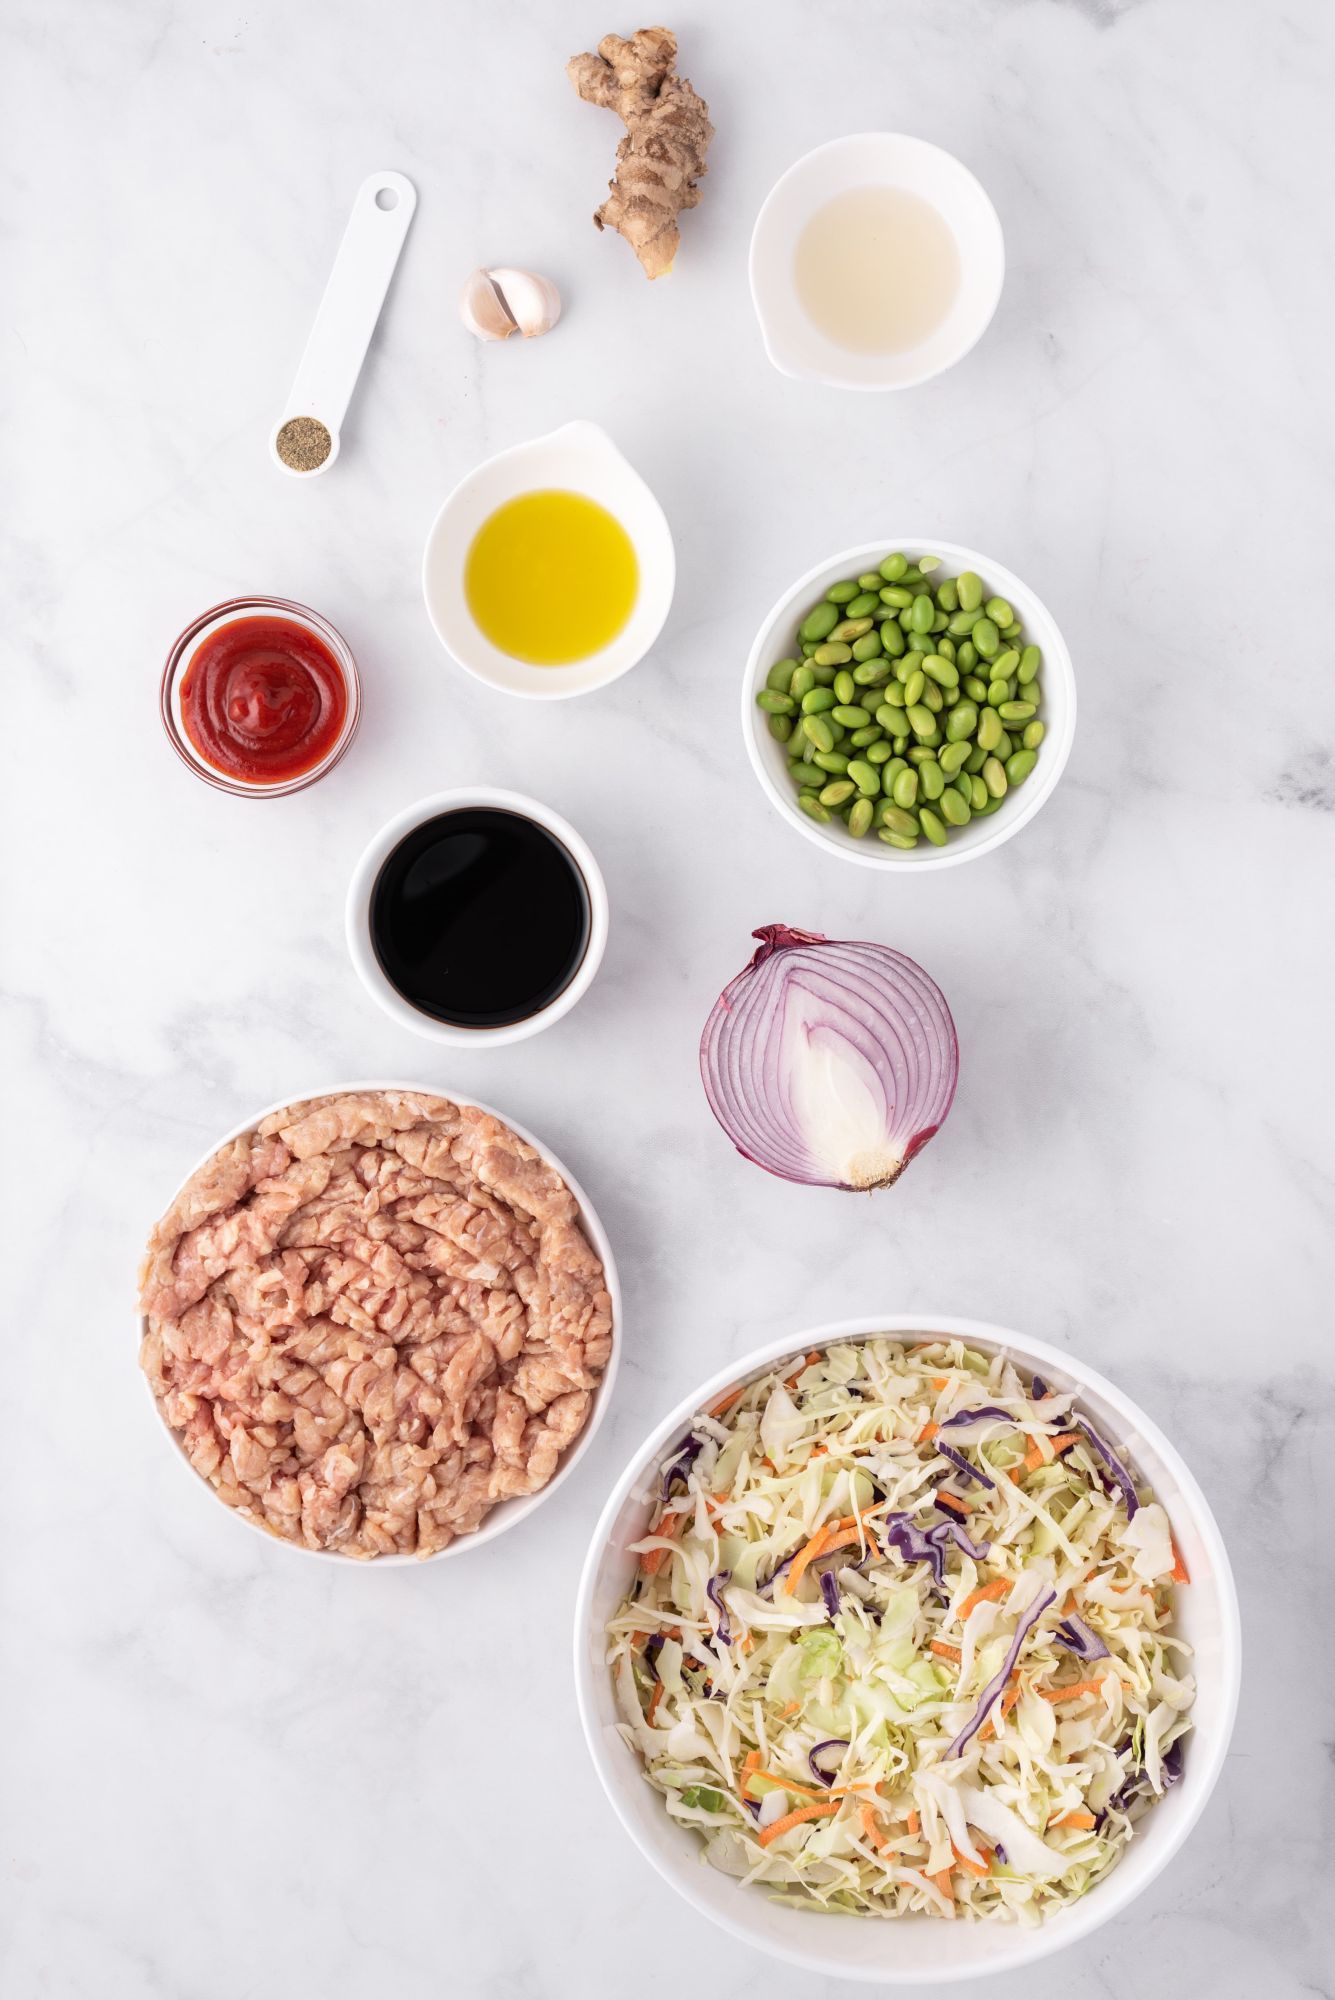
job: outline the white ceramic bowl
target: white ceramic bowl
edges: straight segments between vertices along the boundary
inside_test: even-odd
[[[313,1550],[275,1535],[257,1521],[218,1500],[208,1482],[194,1470],[181,1443],[165,1419],[146,1377],[142,1379],[160,1427],[195,1490],[226,1509],[229,1516],[260,1536],[266,1545],[346,1569],[372,1570],[391,1567],[421,1567],[486,1544],[521,1523],[560,1487],[589,1447],[606,1414],[620,1366],[622,1342],[621,1291],[610,1241],[592,1204],[568,1168],[530,1132],[507,1113],[444,1086],[414,1081],[369,1079],[322,1086],[284,1098],[248,1117],[219,1139],[190,1170],[196,1173],[218,1150],[258,1126],[266,1117],[292,1104],[359,1091],[411,1091],[439,1097],[486,1112],[500,1120],[558,1173],[576,1200],[583,1230],[602,1264],[612,1305],[613,1342],[608,1364],[595,1392],[586,1425],[563,1456],[551,1481],[535,1493],[500,1501],[474,1533],[461,1537],[433,1555],[390,1554],[366,1560],[327,1550]],[[144,1332],[144,1315],[136,1320],[140,1339]]]
[[[609,904],[603,876],[591,849],[569,822],[537,800],[501,789],[474,786],[439,793],[415,802],[381,828],[363,851],[350,881],[345,910],[345,931],[352,962],[365,987],[392,1018],[420,1035],[444,1044],[474,1050],[514,1043],[541,1032],[568,1013],[592,984],[605,951],[609,921]],[[371,902],[379,872],[393,850],[416,826],[437,815],[472,807],[491,807],[525,816],[543,827],[565,847],[585,883],[589,901],[589,934],[584,956],[568,984],[545,1008],[523,1020],[495,1027],[475,1028],[440,1021],[415,1007],[389,980],[374,949],[370,927]]]
[[[843,859],[882,870],[911,872],[955,866],[995,850],[1031,821],[1057,785],[1070,753],[1076,721],[1075,679],[1068,649],[1054,618],[1033,590],[992,557],[956,544],[918,536],[891,536],[847,550],[816,565],[784,593],[762,623],[748,660],[742,683],[742,729],[752,768],[771,803],[801,835]],[[971,569],[981,576],[989,592],[1009,600],[1024,626],[1025,640],[1042,648],[1040,717],[1047,731],[1030,778],[1007,794],[998,811],[961,829],[951,828],[946,846],[938,849],[924,840],[911,851],[894,850],[871,833],[856,840],[836,815],[827,825],[813,821],[798,807],[796,790],[789,778],[787,746],[770,735],[767,715],[755,703],[773,664],[795,652],[797,626],[806,613],[833,583],[875,567],[893,549],[914,557],[933,553],[941,558],[938,580]]]
[[[578,421],[486,460],[462,480],[439,510],[428,538],[423,563],[423,587],[428,613],[437,636],[459,665],[488,685],[528,699],[551,700],[586,693],[609,684],[636,665],[652,647],[668,615],[675,584],[675,553],[668,522],[655,496],[601,428],[587,421]],[[497,507],[524,493],[549,487],[578,492],[598,502],[618,520],[634,546],[639,568],[638,594],[627,624],[611,642],[585,659],[559,666],[537,666],[515,659],[494,646],[473,620],[464,591],[465,561],[475,534]]]
[[[974,1320],[923,1314],[892,1314],[836,1322],[783,1337],[722,1368],[659,1422],[634,1455],[606,1503],[584,1566],[575,1616],[575,1676],[581,1719],[599,1778],[624,1828],[659,1874],[695,1908],[743,1942],[815,1973],[895,1986],[927,1986],[1016,1969],[1077,1942],[1128,1906],[1173,1858],[1206,1805],[1227,1753],[1239,1693],[1241,1637],[1236,1594],[1225,1548],[1207,1502],[1175,1448],[1127,1396],[1077,1358],[1038,1341]],[[833,1341],[906,1334],[960,1338],[988,1352],[1002,1348],[1054,1384],[1077,1391],[1082,1408],[1150,1483],[1169,1514],[1192,1581],[1179,1595],[1178,1629],[1194,1649],[1198,1691],[1181,1784],[1152,1807],[1115,1869],[1084,1898],[1033,1929],[1004,1923],[953,1923],[921,1915],[886,1921],[820,1915],[787,1907],[709,1867],[693,1834],[671,1821],[660,1794],[644,1780],[638,1755],[619,1736],[617,1710],[605,1662],[604,1627],[632,1583],[637,1563],[628,1546],[645,1534],[656,1499],[661,1460],[698,1411],[781,1360]]]
[[[942,148],[905,134],[875,132],[844,136],[812,150],[787,170],[768,195],[755,222],[750,251],[750,287],[768,357],[783,374],[831,386],[862,390],[903,389],[925,382],[959,361],[978,341],[993,316],[1003,286],[1005,259],[1001,225],[989,197],[969,170]],[[879,184],[918,195],[938,211],[953,234],[960,255],[961,283],[952,307],[936,330],[917,346],[896,354],[861,354],[837,345],[810,320],[796,292],[794,259],[798,238],[813,215],[840,194]]]

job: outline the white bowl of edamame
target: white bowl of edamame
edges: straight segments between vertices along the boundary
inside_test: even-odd
[[[1076,693],[1070,655],[1055,619],[1031,588],[993,558],[963,546],[916,536],[890,537],[841,552],[814,566],[783,594],[763,621],[747,662],[742,689],[742,729],[753,769],[770,802],[800,834],[843,859],[886,871],[950,867],[992,852],[1032,820],[1062,777],[1075,731]]]

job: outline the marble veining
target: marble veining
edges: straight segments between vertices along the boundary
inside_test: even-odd
[[[1176,1439],[1219,1512],[1242,1590],[1248,1657],[1234,1755],[1202,1825],[1143,1901],[1070,1955],[994,1985],[999,2000],[1289,1997],[1332,1990],[1329,1548],[1318,1499],[1334,1440],[1330,1005],[1334,702],[1326,639],[1332,518],[1328,225],[1330,10],[1323,0],[1114,0],[686,1],[669,16],[719,133],[672,279],[650,287],[625,246],[592,230],[618,135],[564,80],[566,56],[638,21],[558,0],[485,6],[11,1],[0,24],[3,508],[5,1215],[8,1226],[0,1764],[0,1988],[8,2000],[250,2000],[333,1992],[352,2000],[675,1998],[689,1985],[789,2000],[837,1990],[746,1954],[679,1904],[624,1841],[582,1753],[567,1664],[573,1584],[602,1493],[668,1399],[776,1329],[879,1308],[977,1312],[1094,1356]],[[614,1410],[588,1459],[527,1529],[438,1569],[345,1575],[263,1546],[181,1476],[135,1369],[131,1277],[147,1226],[202,1151],[248,1111],[330,1081],[412,1075],[494,1101],[544,1136],[585,1183],[617,1245],[626,1295],[625,1364]],[[1081,715],[1068,775],[1036,823],[991,859],[917,882],[840,867],[782,827],[748,773],[735,717],[741,662],[773,597],[822,554],[879,534],[936,534],[990,551],[1039,589],[1069,637]],[[552,1033],[488,1057],[447,1057],[382,1017],[353,978],[340,935],[346,876],[372,830],[418,794],[479,780],[534,791],[572,819],[600,854],[613,904],[609,952],[593,991]],[[750,221],[775,175],[810,144],[884,124],[954,147],[993,194],[1007,235],[1008,283],[990,334],[955,372],[902,397],[850,397],[783,380],[765,365],[744,279]],[[659,495],[678,538],[678,599],[653,658],[596,697],[528,708],[467,680],[439,652],[417,591],[421,544],[443,494],[480,456],[582,414],[604,424]],[[938,978],[961,1030],[961,1091],[947,1127],[891,1195],[862,1200],[777,1184],[730,1152],[696,1083],[698,1028],[765,920],[897,943]],[[362,735],[329,780],[286,802],[250,805],[208,792],[169,753],[155,713],[159,666],[176,631],[209,602],[258,589],[314,603],[349,637],[364,674]],[[410,174],[421,201],[331,474],[303,487],[276,474],[265,452],[356,184],[376,166]],[[549,271],[567,306],[550,338],[481,348],[457,324],[458,285],[479,262]]]

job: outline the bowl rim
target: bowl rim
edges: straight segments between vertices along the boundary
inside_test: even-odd
[[[353,965],[364,987],[394,1021],[428,1040],[473,1052],[517,1043],[545,1030],[571,1011],[593,983],[604,956],[610,924],[610,903],[602,871],[589,844],[561,814],[532,797],[495,786],[458,787],[422,797],[384,823],[366,844],[353,868],[345,899],[345,937]],[[472,1028],[441,1021],[418,1010],[391,984],[375,953],[369,931],[370,904],[382,865],[407,834],[430,818],[473,806],[490,806],[534,820],[565,847],[583,879],[589,896],[589,934],[582,959],[565,987],[543,1009],[521,1021],[496,1026]]]
[[[1020,576],[989,555],[961,544],[920,535],[881,538],[846,549],[812,566],[775,600],[759,625],[742,675],[741,700],[742,733],[751,768],[767,798],[789,825],[823,851],[852,864],[888,872],[918,873],[962,865],[995,852],[1032,820],[1055,791],[1069,759],[1077,721],[1076,677],[1064,633],[1043,599]],[[763,754],[755,697],[763,682],[772,628],[789,618],[799,602],[827,576],[876,556],[880,560],[887,548],[936,555],[960,568],[974,568],[1032,604],[1050,624],[1056,644],[1044,647],[1044,674],[1055,668],[1065,696],[1066,719],[1062,738],[1046,737],[1038,765],[1012,813],[1008,794],[984,839],[968,846],[949,840],[946,846],[900,852],[878,841],[840,841],[800,811],[793,796],[776,783]]]
[[[616,1481],[599,1516],[583,1563],[576,1598],[573,1641],[576,1700],[587,1747],[600,1783],[625,1832],[658,1875],[702,1915],[740,1941],[788,1963],[825,1976],[890,1986],[935,1986],[1011,1972],[1083,1940],[1135,1900],[1158,1877],[1181,1848],[1206,1807],[1226,1760],[1236,1719],[1241,1677],[1241,1623],[1236,1587],[1224,1540],[1206,1497],[1179,1452],[1132,1398],[1080,1358],[1040,1340],[980,1319],[927,1311],[854,1316],[785,1334],[724,1365],[672,1408],[643,1438]],[[636,1484],[684,1421],[725,1393],[787,1357],[838,1341],[901,1335],[906,1332],[961,1339],[1018,1355],[1106,1401],[1170,1468],[1208,1553],[1217,1587],[1221,1633],[1218,1677],[1223,1697],[1220,1728],[1209,1756],[1193,1758],[1192,1785],[1146,1874],[1117,1892],[1120,1869],[1114,1869],[1086,1898],[1045,1920],[999,1963],[898,1973],[893,1963],[853,1968],[762,1936],[741,1919],[734,1920],[696,1894],[685,1869],[677,1873],[645,1845],[620,1796],[625,1772],[613,1769],[593,1705],[594,1676],[588,1644],[592,1604],[614,1520]]]
[[[292,795],[319,781],[340,762],[358,732],[362,704],[361,683],[355,656],[343,635],[322,614],[294,600],[268,595],[248,595],[221,601],[197,616],[179,633],[168,652],[160,682],[158,712],[171,747],[195,777],[230,796],[261,800]],[[333,745],[317,764],[291,778],[270,784],[250,784],[211,766],[195,751],[178,725],[173,703],[176,680],[209,625],[224,624],[256,613],[267,613],[310,627],[327,645],[342,672],[347,703],[343,725]]]
[[[621,1288],[613,1249],[604,1225],[583,1187],[549,1148],[509,1114],[471,1095],[417,1081],[357,1079],[286,1096],[244,1119],[213,1144],[175,1186],[162,1214],[187,1182],[224,1147],[255,1128],[267,1117],[290,1106],[357,1092],[400,1091],[440,1098],[496,1117],[558,1173],[577,1203],[581,1225],[601,1262],[612,1307],[612,1344],[608,1362],[595,1390],[586,1423],[561,1458],[551,1479],[534,1494],[512,1496],[496,1504],[478,1529],[425,1556],[399,1552],[366,1559],[350,1557],[338,1551],[311,1549],[277,1535],[251,1516],[227,1505],[191,1464],[180,1441],[168,1423],[135,1352],[139,1376],[161,1431],[195,1489],[270,1546],[346,1570],[419,1569],[479,1547],[524,1522],[566,1479],[589,1448],[607,1413],[620,1367],[624,1341]],[[136,1314],[140,1342],[145,1330],[145,1314]]]
[[[457,481],[435,512],[424,544],[419,574],[423,601],[434,636],[453,663],[483,685],[516,700],[543,702],[576,698],[602,690],[642,663],[658,642],[671,611],[676,586],[676,552],[670,522],[654,490],[602,425],[580,417],[489,454],[474,465]],[[541,670],[552,677],[552,683],[515,688],[454,649],[438,621],[430,581],[431,558],[450,515],[464,500],[472,487],[495,467],[563,439],[572,453],[587,453],[615,462],[640,489],[661,544],[655,554],[663,590],[663,612],[637,652],[628,650],[624,659],[601,670],[596,678],[582,686],[562,685],[560,666]],[[625,638],[624,629],[599,650],[615,660]],[[619,516],[618,521],[634,544],[637,558],[644,565],[644,548]],[[598,652],[570,665],[587,665],[599,658]]]
[[[998,212],[986,188],[968,165],[949,149],[910,133],[882,128],[837,135],[805,151],[778,176],[764,197],[753,224],[748,248],[748,285],[766,356],[776,371],[790,379],[853,392],[885,394],[924,386],[964,360],[980,342],[991,324],[1004,289],[1006,270],[1005,234]],[[856,380],[821,369],[793,368],[777,355],[771,339],[771,327],[757,277],[758,247],[763,229],[785,191],[817,158],[868,143],[879,144],[886,142],[948,161],[975,187],[987,226],[994,235],[997,265],[995,289],[971,336],[941,362],[898,381]]]

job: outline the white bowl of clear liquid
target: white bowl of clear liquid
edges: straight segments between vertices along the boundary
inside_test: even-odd
[[[861,390],[903,389],[928,381],[963,358],[986,331],[1000,297],[1006,263],[999,217],[981,184],[959,160],[930,142],[897,133],[864,133],[834,140],[801,157],[775,184],[758,214],[750,249],[750,286],[768,357],[783,374],[825,385]]]

